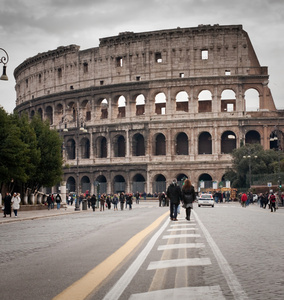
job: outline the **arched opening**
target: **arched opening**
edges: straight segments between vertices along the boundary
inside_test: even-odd
[[[145,191],[145,180],[144,176],[140,174],[136,174],[133,178],[132,185],[132,192],[135,193],[137,192],[142,193]]]
[[[229,89],[224,89],[221,95],[221,112],[231,112],[236,110],[236,96],[234,91]]]
[[[153,186],[153,193],[167,192],[166,191],[166,178],[161,174],[157,174],[154,179]]]
[[[145,156],[145,143],[143,135],[139,133],[138,133],[133,136],[132,147],[133,145],[133,156]]]
[[[211,112],[212,110],[212,95],[210,91],[208,90],[204,90],[200,92],[198,96],[198,112],[200,113],[207,112]]]
[[[114,156],[117,157],[125,157],[126,152],[125,151],[126,149],[125,144],[125,140],[124,136],[121,135],[116,137],[116,140],[114,144]]]
[[[181,173],[177,175],[177,184],[181,187],[183,186],[184,180],[188,178],[188,176],[183,173]]]
[[[270,135],[270,149],[277,150],[281,150],[282,152],[283,147],[283,143],[284,143],[283,139],[283,135],[282,131],[278,130],[274,130]]]
[[[108,103],[107,99],[103,99],[101,102],[100,106],[101,110],[101,114],[100,118],[103,119],[107,119],[108,117]]]
[[[161,133],[160,133],[156,135],[155,142],[155,155],[166,155],[166,141],[165,136]]]
[[[188,112],[188,96],[187,92],[183,91],[179,92],[176,96],[176,111],[181,111]]]
[[[144,115],[145,113],[145,98],[143,94],[141,94],[136,97],[136,113],[137,117],[139,115]]]
[[[260,107],[259,104],[259,92],[255,89],[251,88],[251,89],[246,90],[245,95],[245,106],[246,111],[258,111]]]
[[[155,113],[159,115],[162,114],[163,116],[166,112],[166,98],[165,94],[161,92],[162,93],[158,93],[155,97]]]
[[[119,175],[118,175],[114,177],[114,193],[116,193],[116,194],[121,192],[125,192],[125,180],[123,176]]]
[[[176,155],[188,155],[188,139],[187,135],[183,132],[182,132],[178,134],[176,140]]]
[[[99,137],[97,140],[97,157],[100,158],[106,158],[107,156],[107,141],[105,137]]]
[[[94,185],[97,191],[97,195],[100,194],[108,193],[107,192],[107,181],[105,176],[103,175],[101,175],[97,177],[94,183]]]
[[[81,180],[81,192],[85,194],[90,194],[91,186],[90,180],[88,176],[83,176]]]
[[[82,159],[86,159],[90,158],[90,142],[88,138],[83,138],[81,141],[81,157]]]
[[[212,154],[212,138],[210,133],[206,132],[202,132],[199,136],[198,141],[198,154]]]
[[[261,143],[261,139],[260,135],[257,131],[253,130],[249,131],[248,131],[245,136],[245,144],[259,144]]]
[[[199,176],[199,184],[200,188],[212,188],[212,178],[209,174],[205,173],[204,173]]]
[[[74,178],[74,177],[71,176],[67,179],[66,184],[66,188],[68,192],[69,193],[76,192],[76,182]]]
[[[125,116],[126,100],[124,96],[120,96],[118,99],[118,116],[116,117],[120,118],[124,118]]]
[[[65,147],[67,152],[67,159],[72,160],[74,160],[76,156],[76,144],[74,140],[75,139],[69,139],[67,142]]]
[[[227,131],[223,133],[221,139],[221,153],[224,154],[232,153],[232,152],[236,147],[236,136],[234,132],[231,131]]]

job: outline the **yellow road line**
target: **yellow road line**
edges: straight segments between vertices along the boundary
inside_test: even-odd
[[[101,263],[93,269],[80,279],[66,289],[55,297],[54,296],[53,300],[80,300],[84,299],[104,281],[118,266],[139,244],[145,237],[158,227],[165,217],[169,215],[169,212],[166,212],[149,226],[137,234],[133,237],[120,248]]]

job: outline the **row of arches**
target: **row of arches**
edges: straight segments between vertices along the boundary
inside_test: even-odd
[[[94,153],[97,158],[106,158],[110,156],[117,157],[126,157],[126,142],[125,135],[116,135],[108,144],[107,138],[103,136],[99,136],[94,143]],[[197,154],[213,154],[212,136],[210,132],[204,131],[199,134],[197,141]],[[144,137],[141,133],[137,133],[132,136],[130,155],[135,156],[145,156],[147,153],[146,141]],[[181,132],[176,135],[174,143],[174,155],[189,155],[190,143],[188,135],[184,132]],[[220,149],[223,154],[231,153],[237,146],[237,135],[232,131],[225,131],[221,136],[221,145]],[[167,143],[166,136],[162,133],[157,133],[154,137],[152,145],[152,155],[167,155]],[[88,137],[83,137],[80,141],[79,154],[81,158],[86,159],[90,158],[91,148],[91,144]],[[65,146],[67,154],[67,159],[76,159],[76,142],[73,138],[69,138]],[[258,131],[252,130],[246,133],[245,138],[245,143],[248,144],[261,143],[261,137]],[[273,140],[270,140],[270,149],[276,148],[277,143]],[[113,147],[112,149],[108,149],[108,145]],[[273,131],[270,136],[274,136]],[[110,150],[112,151],[110,155]]]
[[[154,176],[150,188],[147,184],[145,178],[141,173],[136,173],[128,182],[124,176],[120,174],[114,176],[110,183],[105,176],[100,174],[92,183],[89,176],[85,175],[81,177],[80,184],[80,193],[86,193],[84,192],[95,193],[104,193],[108,194],[112,193],[129,192],[136,193],[137,191],[140,193],[148,192],[150,189],[153,193],[166,192],[168,184],[171,182],[172,178],[168,178],[163,174],[159,173]],[[211,175],[207,173],[203,173],[197,178],[198,182],[202,181],[206,183],[206,188],[212,187],[212,183],[213,181]],[[69,176],[67,180],[66,185],[68,192],[76,192],[76,180],[74,176]],[[182,186],[184,179],[188,178],[187,174],[182,173],[178,173],[176,177],[179,185]],[[223,176],[221,180],[224,180]]]
[[[84,120],[90,121],[94,113],[94,119],[109,119],[111,114],[113,118],[123,118],[127,115],[126,110],[128,104],[125,95],[117,95],[112,101],[106,97],[101,97],[93,104],[96,108],[93,108],[89,100],[85,100],[80,103],[80,108],[84,115]],[[77,104],[71,100],[65,109],[61,103],[57,104],[55,108],[50,105],[46,106],[44,111],[39,107],[37,111],[41,116],[49,120],[50,124],[54,124],[54,116],[63,115],[63,111],[68,111],[71,121],[76,121],[77,115]],[[232,89],[224,89],[219,97],[221,100],[219,110],[221,112],[232,112],[236,111],[236,103],[237,99],[236,92]],[[170,113],[172,113],[174,108],[164,92],[159,92],[154,97],[154,107],[151,111],[155,114],[160,115],[167,114],[167,106],[169,105],[170,109]],[[197,112],[199,113],[212,112],[213,93],[209,90],[201,90],[197,96],[198,102]],[[190,94],[184,90],[178,92],[175,96],[175,111],[186,112],[196,112],[190,103]],[[260,108],[259,99],[259,92],[255,89],[252,88],[245,91],[244,97],[245,99],[245,111],[255,111]],[[145,114],[147,101],[144,94],[137,94],[129,103],[136,116],[143,115]],[[31,112],[31,118],[36,113],[33,109]],[[242,106],[239,110],[243,110]],[[112,106],[110,110],[110,105]]]

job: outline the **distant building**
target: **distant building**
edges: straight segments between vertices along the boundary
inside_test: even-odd
[[[42,53],[27,59],[14,70],[17,94],[16,109],[19,113],[28,112],[30,117],[38,113],[45,119],[49,119],[51,127],[56,128],[64,138],[64,149],[63,153],[65,160],[64,177],[69,191],[75,191],[79,183],[80,191],[115,193],[120,191],[153,193],[164,191],[174,176],[180,181],[185,177],[189,177],[197,188],[200,181],[207,187],[212,187],[212,181],[222,182],[226,169],[231,166],[231,152],[242,144],[259,143],[266,149],[279,147],[283,148],[283,112],[276,109],[268,84],[268,68],[260,65],[248,35],[240,25],[222,26],[201,25],[193,28],[180,28],[139,33],[125,32],[115,36],[100,39],[99,47],[79,51],[77,44]]]

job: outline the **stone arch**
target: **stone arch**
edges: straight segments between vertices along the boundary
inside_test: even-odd
[[[89,159],[90,157],[90,142],[88,138],[87,137],[83,137],[85,138],[82,138],[80,143],[81,157],[83,159]]]
[[[198,138],[198,154],[212,154],[212,137],[210,133],[208,132],[201,132]]]
[[[108,101],[105,97],[104,99],[101,99],[100,102],[100,119],[107,119],[108,117]]]
[[[181,132],[177,134],[176,139],[176,147],[175,151],[176,155],[188,155],[188,137],[186,133],[182,132]]]
[[[135,134],[134,135],[132,141],[132,155],[135,156],[145,156],[145,142],[143,134],[137,133]]]
[[[72,176],[68,177],[68,178],[66,182],[66,186],[68,191],[68,193],[75,192],[76,192],[76,181],[74,177]]]
[[[145,96],[143,94],[139,94],[135,99],[136,107],[136,116],[140,115],[144,115],[145,113]]]
[[[134,175],[132,181],[132,192],[135,193],[137,192],[142,193],[145,191],[145,178],[142,174],[138,173]]]
[[[114,148],[114,157],[125,157],[126,153],[126,144],[125,137],[122,135],[117,135],[114,139],[114,144],[113,142]]]
[[[210,90],[202,90],[198,95],[198,111],[199,113],[208,112],[212,112],[212,94]]]
[[[76,143],[74,139],[72,138],[70,139],[68,139],[65,146],[67,153],[67,159],[74,160],[76,157]]]
[[[100,194],[107,193],[107,180],[105,176],[104,175],[100,175],[96,178],[96,182],[95,180],[94,184],[97,188],[97,194]]]
[[[223,154],[227,154],[232,153],[232,152],[236,147],[236,136],[234,132],[232,131],[226,131],[222,134],[221,139],[221,153]]]
[[[251,130],[247,132],[245,136],[245,144],[257,144],[255,143],[260,144],[261,142],[261,137],[258,131],[252,130]]]
[[[60,103],[56,105],[55,112],[58,114],[62,115],[63,113],[63,105]]]
[[[116,194],[121,192],[125,192],[126,188],[126,184],[125,179],[122,175],[116,175],[113,180],[114,188],[114,193],[116,193]]]
[[[166,155],[166,139],[164,134],[160,133],[158,133],[154,138],[154,155],[158,156],[161,155]]]
[[[42,108],[39,108],[37,112],[41,119],[42,121],[43,119],[43,113]]]
[[[188,177],[187,175],[183,173],[179,173],[176,177],[178,185],[181,187],[182,187],[184,180],[188,178]]]
[[[179,92],[178,92],[175,99],[176,101],[176,111],[179,111],[188,112],[188,106],[189,100],[188,93],[185,91],[181,91]]]
[[[162,114],[163,116],[166,112],[166,97],[165,93],[161,92],[155,95],[155,113],[159,115]]]
[[[91,186],[90,180],[88,176],[83,176],[81,179],[81,192],[85,194],[90,194]]]
[[[245,110],[248,111],[258,111],[260,107],[259,92],[258,90],[254,88],[251,88],[245,91]]]
[[[107,141],[106,137],[102,136],[99,136],[96,140],[96,147],[97,151],[96,151],[97,153],[96,157],[101,158],[107,158]]]
[[[236,110],[236,95],[234,91],[230,89],[226,89],[222,91],[221,98],[221,112],[231,112]]]
[[[162,174],[157,174],[154,176],[153,187],[153,193],[167,192],[166,191],[166,179],[164,175]]]
[[[212,188],[212,178],[210,174],[206,173],[202,173],[199,177],[199,180],[198,178],[200,185],[201,189],[202,188]],[[203,187],[202,186],[201,182],[203,182]]]
[[[283,143],[284,145],[283,136],[284,138],[283,133],[281,130],[275,130],[271,132],[270,137],[270,149],[277,150],[283,150]]]

